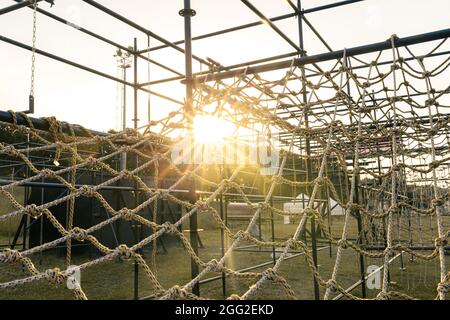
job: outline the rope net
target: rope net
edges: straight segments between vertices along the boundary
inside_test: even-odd
[[[438,278],[425,281],[434,287],[437,299],[445,299],[450,285],[446,254],[449,231],[448,203],[449,101],[448,73],[450,58],[435,53],[449,43],[445,39],[423,55],[414,55],[412,47],[396,48],[394,35],[389,40],[393,48],[371,56],[349,57],[345,52],[340,59],[320,65],[297,66],[293,63],[288,70],[263,75],[242,73],[233,79],[196,81],[194,100],[195,117],[206,116],[216,117],[233,124],[233,131],[226,139],[231,146],[248,137],[279,137],[280,160],[269,174],[243,160],[234,164],[212,165],[206,162],[181,164],[173,156],[177,142],[188,132],[192,120],[181,109],[138,130],[98,135],[86,129],[48,118],[49,133],[36,129],[26,115],[10,112],[14,123],[9,127],[17,134],[28,135],[32,142],[26,145],[2,143],[0,149],[3,158],[25,166],[27,175],[20,179],[3,180],[0,193],[15,209],[0,216],[0,226],[18,217],[28,217],[33,221],[46,219],[59,234],[54,238],[20,250],[7,248],[0,251],[0,263],[23,265],[28,275],[13,274],[12,279],[0,283],[0,290],[8,290],[42,280],[61,286],[75,272],[71,265],[73,243],[88,243],[100,253],[75,267],[81,272],[119,259],[133,262],[142,270],[151,286],[151,299],[197,299],[209,297],[195,295],[192,290],[208,277],[218,276],[252,283],[244,289],[224,295],[229,299],[280,298],[279,294],[267,290],[274,287],[281,288],[288,299],[297,299],[304,288],[292,282],[302,263],[313,276],[323,299],[364,299],[355,289],[372,275],[367,272],[347,274],[348,252],[356,254],[363,266],[374,260],[380,262],[381,286],[372,297],[376,299],[412,299],[416,296],[396,289],[391,280],[394,259],[406,257],[422,263],[438,261]],[[191,279],[167,286],[161,282],[156,260],[158,241],[168,235],[176,237],[199,270]],[[191,218],[210,216],[226,240],[221,252],[203,256],[191,243],[197,232],[183,229]],[[45,181],[60,185],[66,191],[54,200],[21,204],[13,194],[13,189]],[[113,247],[106,246],[97,235],[120,221],[126,221],[142,232],[131,245],[120,243]],[[273,261],[267,266],[239,270],[230,262],[237,251],[250,247],[256,252],[272,252]],[[107,217],[85,228],[75,225],[76,216],[93,212],[77,212],[76,202],[92,198],[106,211]],[[46,270],[40,270],[34,261],[36,256],[62,245],[66,248],[66,264]],[[225,211],[230,203],[245,205],[251,212],[243,224],[234,225],[223,215],[225,196]],[[133,204],[109,200],[104,191],[118,186],[132,189],[134,198]],[[182,208],[180,217],[168,220],[160,213],[165,202]],[[322,270],[316,253],[329,248],[331,261],[329,270]],[[81,185],[77,182],[82,175],[94,172],[102,177],[101,183]],[[72,291],[77,299],[88,299],[82,284],[75,281]],[[261,222],[268,218],[272,238],[261,235]],[[52,209],[62,204],[68,205],[64,219],[56,216]],[[279,222],[288,217],[291,228],[276,237],[273,229],[289,228]],[[53,162],[51,166],[35,159],[39,155]],[[128,159],[124,168],[117,168],[120,157]],[[28,121],[28,125],[18,125],[18,116]],[[339,216],[332,215],[335,207],[342,208]],[[285,268],[293,262],[295,269]]]

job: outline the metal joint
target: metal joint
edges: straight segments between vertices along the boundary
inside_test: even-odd
[[[50,9],[51,8],[55,5],[55,1],[54,3],[55,0],[45,0],[46,3],[47,1],[50,5]]]
[[[183,9],[179,11],[179,15],[183,17],[186,16],[190,16],[192,17],[196,15],[196,11],[193,9]]]

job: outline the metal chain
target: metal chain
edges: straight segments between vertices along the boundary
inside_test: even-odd
[[[36,48],[36,36],[37,8],[37,0],[34,0],[33,5],[33,21],[32,42],[32,53],[31,74],[30,95],[30,96],[34,96],[35,78],[35,64],[36,56],[35,58]]]

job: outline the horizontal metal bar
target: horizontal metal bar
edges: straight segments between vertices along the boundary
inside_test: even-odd
[[[261,20],[258,21],[226,29],[205,34],[198,36],[192,38],[192,40],[200,40],[233,32],[238,31],[257,26],[264,24]],[[297,15],[296,13],[293,13],[270,18],[270,21],[274,22],[296,17]],[[142,50],[140,53],[145,53],[151,51],[155,51],[169,47],[166,45],[161,45]],[[183,44],[185,40],[181,40],[173,42],[175,44]]]
[[[256,60],[240,63],[239,64],[222,67],[221,66],[220,70],[228,70],[241,67],[244,66],[248,66],[260,63],[268,62],[272,61],[286,58],[298,55],[297,51],[285,54],[269,57],[263,58]],[[156,80],[139,84],[141,87],[144,86],[165,83],[179,80],[183,80],[186,78],[183,76],[181,77],[173,77]],[[197,75],[202,74],[208,74],[209,72],[210,71],[205,71],[201,73],[197,73]]]
[[[329,9],[342,6],[359,2],[363,1],[365,0],[345,0],[347,1],[342,1],[325,5],[320,6],[308,9],[303,10],[304,15],[305,14],[321,11],[328,9]]]
[[[68,189],[65,185],[60,183],[44,182],[25,182],[19,186],[26,187],[34,187],[47,188],[51,188]],[[145,191],[145,188],[139,188],[120,186],[104,186],[98,190],[110,190],[131,191]],[[21,180],[14,180],[0,179],[0,185],[4,186]],[[175,190],[173,189],[169,192],[174,193],[187,193],[189,190]],[[74,187],[80,188],[84,185],[79,184],[75,184]],[[170,191],[167,189],[157,189],[163,191]],[[87,185],[90,187],[95,187],[95,185]],[[152,191],[156,189],[150,188]]]
[[[131,53],[136,54],[141,58],[166,70],[178,75],[182,75],[181,73],[170,68],[156,61],[144,56],[134,52],[134,50],[113,41],[95,33],[80,26],[74,23],[62,18],[43,9],[37,8],[37,12],[59,22],[74,28],[79,31],[97,39],[113,46],[120,49]],[[13,0],[20,3],[20,0]],[[33,8],[29,6],[31,9]]]
[[[69,60],[36,48],[35,52],[48,58],[67,64],[80,69],[117,82],[124,84],[131,87],[134,87],[134,84],[115,77],[105,73]],[[29,46],[20,42],[1,35],[0,36],[0,40],[5,42],[27,50],[32,51],[32,47]],[[148,89],[138,87],[139,90],[146,92],[159,97],[166,100],[176,103],[180,105],[184,105],[184,103],[180,101],[174,99]]]
[[[269,265],[273,265],[273,260],[253,266],[241,269],[236,271],[237,272],[246,272],[259,268]],[[200,281],[200,284],[204,284],[210,282],[221,279],[222,275],[218,276],[217,276],[205,279]],[[287,260],[292,259],[305,254],[303,253],[296,253],[298,254],[293,254],[289,256],[285,257],[284,261],[285,260]],[[327,249],[331,246],[326,246],[324,247],[318,248],[317,251],[321,251],[322,250]]]
[[[321,35],[310,22],[302,13],[302,19],[305,23],[317,37],[322,43],[330,52],[333,51],[333,50]]]
[[[28,117],[28,118],[36,129],[44,131],[49,131],[50,125],[46,120],[32,117]],[[86,131],[90,132],[94,135],[102,136],[106,136],[107,133],[84,129],[77,125],[73,125],[74,132],[78,136],[83,136],[87,137]],[[0,111],[0,121],[9,123],[13,123],[13,118],[10,112],[4,111]],[[16,114],[17,125],[21,125],[28,126],[27,120],[21,114],[17,113]],[[63,132],[69,133],[69,127],[66,123],[62,122],[61,124]]]
[[[416,251],[427,251],[434,250],[437,248],[433,245],[411,245],[407,248]],[[378,246],[372,245],[364,246],[366,247],[364,248],[368,250],[378,251],[382,251],[386,249],[387,248],[383,245],[376,245]],[[448,245],[447,245],[443,247],[446,250],[450,250],[450,246]]]
[[[81,0],[84,2],[115,18],[132,27],[159,41],[172,48],[182,53],[185,53],[185,50],[181,48],[169,41],[147,29],[141,26],[127,18],[106,7],[95,1],[91,0]],[[208,66],[213,66],[209,62],[193,54],[194,59]]]
[[[287,43],[293,47],[296,51],[301,52],[304,50],[298,46],[286,35],[268,18],[253,5],[250,1],[246,0],[241,0],[242,4],[243,3],[251,10],[263,20],[263,22],[270,26],[273,30],[283,38]]]
[[[378,268],[368,275],[364,277],[364,280],[361,279],[351,286],[349,287],[344,291],[349,292],[350,292],[357,288],[360,285],[370,277],[374,275],[384,269],[384,265]],[[403,254],[403,251],[399,253],[398,254],[388,261],[388,265],[395,261],[395,260]],[[340,300],[343,296],[343,294],[342,293],[337,296],[332,299],[334,300]]]
[[[38,187],[59,188],[68,188],[63,184],[59,183],[41,182],[27,182],[20,186]],[[110,190],[117,190],[132,191],[137,190],[133,187],[124,187],[112,186],[108,186],[101,189]],[[297,198],[291,197],[274,196],[273,199],[276,200],[294,200]],[[16,180],[12,180],[0,179],[0,185],[7,185],[14,182],[18,182]],[[200,195],[208,195],[213,194],[213,192],[196,190],[196,193]],[[232,197],[235,196],[239,197],[242,194],[232,193],[223,193],[224,196]],[[188,190],[176,189],[178,190],[171,190],[171,192],[176,193],[188,193]],[[265,195],[247,195],[248,198],[259,198],[263,199]],[[159,188],[158,190],[164,191],[168,191],[168,189],[163,189]],[[136,189],[140,191],[146,191],[142,188]],[[82,185],[75,185],[77,188],[82,187]],[[149,188],[153,190],[155,189]]]
[[[198,77],[194,80],[198,83],[203,83],[205,80],[212,81],[221,80],[234,77],[244,73],[244,71],[247,75],[289,68],[292,64],[292,60],[284,60],[286,61],[277,62],[246,68],[242,68],[235,70],[212,74],[205,76]],[[446,38],[450,37],[450,28],[437,31],[401,38],[397,38],[393,41],[396,47],[400,47],[422,43]],[[344,50],[340,50],[314,55],[294,59],[294,66],[299,66],[317,63],[326,61],[339,59],[343,57]],[[346,53],[347,57],[355,56],[385,50],[391,48],[391,40],[386,40],[386,41],[374,43],[366,45],[346,49]]]
[[[295,11],[293,12],[297,12],[297,14],[299,10],[295,4],[290,0],[286,0],[286,1],[290,7]]]
[[[193,37],[192,40],[200,40],[229,33],[238,31],[262,25],[264,22],[260,20],[257,21],[241,25],[225,29],[209,33]],[[302,12],[304,14],[312,13],[330,8],[337,7],[357,2],[363,1],[365,0],[353,0],[351,1],[344,1],[329,5],[323,6],[307,9]],[[298,10],[295,11],[297,12],[278,16],[268,19],[272,22],[280,21],[298,16]],[[145,53],[150,51],[154,51],[166,48],[169,46],[164,44],[139,51],[139,53]],[[179,40],[171,43],[176,45],[183,44],[185,40]]]
[[[15,11],[28,6],[33,5],[34,1],[35,0],[25,0],[27,1],[22,1],[16,4],[0,9],[0,15]],[[40,2],[44,0],[42,0],[37,0],[37,2]]]

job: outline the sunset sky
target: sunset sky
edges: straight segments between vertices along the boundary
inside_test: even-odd
[[[308,18],[334,50],[386,40],[394,33],[401,37],[448,28],[450,3],[446,0],[369,0],[346,6],[310,14]],[[117,83],[38,55],[36,63],[36,116],[55,116],[59,119],[99,130],[107,130],[115,127],[117,99]],[[37,47],[44,50],[115,76],[116,72],[115,48],[92,38],[70,27],[38,14],[37,37]],[[224,66],[284,53],[292,52],[292,48],[266,25],[256,27],[206,40],[194,41],[193,52],[203,58],[210,57]],[[102,4],[133,20],[157,34],[171,41],[184,39],[183,19],[177,14],[184,4],[181,0],[160,1],[132,0],[128,1],[110,0],[99,0]],[[79,0],[56,0],[56,5],[50,9],[48,3],[42,3],[40,7],[125,46],[132,45],[134,36],[138,38],[139,50],[147,47],[147,37],[138,31]],[[0,42],[0,109],[20,111],[27,109],[30,78],[31,52]],[[192,7],[197,11],[192,27],[194,36],[258,20],[257,16],[238,0],[221,1],[217,0],[192,0]],[[32,10],[24,8],[17,11],[0,16],[0,34],[31,45]],[[178,71],[184,72],[184,55],[172,49],[166,49],[151,53],[151,58],[165,64]],[[272,17],[293,12],[285,0],[251,0],[267,16]],[[151,89],[182,101],[185,89],[178,81],[169,85],[155,85]],[[179,107],[170,102],[152,97],[152,115],[157,118]],[[311,54],[326,52],[325,49],[305,25],[305,49]],[[295,18],[276,23],[294,42],[298,41],[297,23]],[[141,92],[139,96],[141,126],[146,122],[147,96]],[[152,65],[151,81],[173,75]],[[147,63],[141,60],[139,64],[139,82],[147,82]],[[334,1],[303,0],[303,8],[310,8]],[[132,92],[129,88],[129,106],[128,126],[132,128]],[[14,1],[0,0],[0,8],[12,5]],[[200,71],[199,63],[194,63],[195,71]],[[158,45],[158,41],[151,39],[152,45]],[[132,78],[131,69],[127,77]]]

